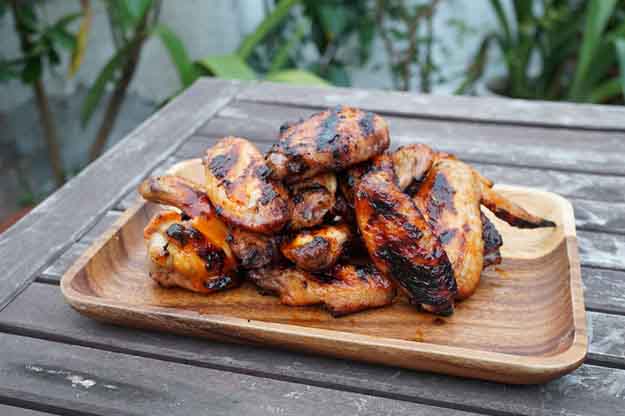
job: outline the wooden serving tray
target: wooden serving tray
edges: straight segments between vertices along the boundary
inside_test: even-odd
[[[497,186],[498,190],[532,211],[556,221],[557,229],[522,230],[511,227],[487,213],[503,236],[502,264],[484,271],[479,288],[471,298],[457,304],[454,315],[445,318],[419,312],[401,300],[388,307],[335,318],[319,307],[292,307],[281,305],[276,297],[260,295],[249,281],[239,288],[209,295],[202,295],[179,289],[162,289],[148,277],[147,257],[142,231],[151,216],[162,208],[153,204],[140,202],[126,211],[116,223],[93,244],[62,278],[61,287],[66,300],[79,312],[95,319],[121,325],[203,337],[223,341],[251,343],[306,351],[336,357],[502,382],[520,384],[545,382],[577,368],[585,358],[587,347],[586,321],[573,211],[569,202],[553,193],[512,186]],[[171,172],[203,183],[203,172],[199,158],[177,164]]]

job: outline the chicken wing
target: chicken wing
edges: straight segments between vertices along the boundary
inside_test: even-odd
[[[313,115],[307,120],[283,125],[280,130],[280,141],[271,148],[266,157],[274,179],[284,180],[289,183],[297,182],[324,172],[340,170],[369,159],[381,153],[388,148],[390,140],[386,121],[378,115],[348,106],[339,106]]]
[[[498,217],[514,227],[531,229],[545,227],[554,227],[557,225],[552,221],[532,214],[517,204],[502,196],[483,181],[481,183],[481,203]]]
[[[376,162],[376,166],[362,178],[356,187],[355,198],[355,210],[359,229],[373,263],[382,274],[392,279],[406,291],[412,302],[431,312],[442,314],[451,314],[457,289],[451,264],[440,242],[408,196],[402,192],[396,184],[390,156],[380,156]]]
[[[308,271],[319,271],[327,269],[335,264],[342,254],[344,249],[351,239],[352,234],[348,226],[344,224],[330,225],[313,230],[305,230],[301,232],[294,237],[283,242],[281,246],[282,254],[299,268]]]
[[[176,176],[162,176],[146,179],[139,187],[139,193],[147,200],[179,208],[182,213],[170,211],[156,215],[145,228],[144,237],[147,243],[149,257],[151,261],[151,276],[164,286],[178,286],[198,292],[208,293],[234,286],[239,282],[235,272],[236,261],[227,242],[227,229],[216,214],[206,195],[198,184]]]
[[[409,188],[413,187],[415,183],[421,182],[431,167],[435,157],[435,152],[428,146],[424,144],[410,144],[412,145],[403,146],[397,149],[392,155],[394,170],[397,177],[397,184],[402,191],[406,191]],[[408,190],[407,193],[411,194],[415,193]]]
[[[239,264],[242,268],[249,269],[263,267],[271,263],[278,262],[281,258],[279,247],[279,243],[280,237],[250,232],[236,227],[230,229],[227,240],[235,256],[239,260]]]
[[[458,160],[443,158],[432,165],[413,198],[414,203],[440,241],[451,263],[457,285],[457,299],[465,299],[472,295],[479,283],[481,272],[483,268],[484,250],[480,204],[481,194],[479,180],[474,174],[471,167]]]
[[[168,211],[156,215],[144,230],[144,237],[147,243],[148,254],[150,261],[150,276],[164,287],[178,286],[193,291],[203,293],[211,293],[238,285],[239,280],[235,270],[234,259],[220,246],[213,244],[205,235],[198,226],[197,220],[183,220],[183,215],[172,211]]]
[[[354,203],[354,197],[355,189],[363,176],[368,173],[372,166],[372,162],[368,161],[356,165],[346,170],[339,176],[338,181],[339,187],[349,206],[353,209]]]
[[[289,225],[289,229],[294,230],[313,227],[322,223],[327,213],[332,209],[336,201],[336,197],[337,181],[334,173],[329,172],[292,184],[289,188],[292,198],[291,219]]]
[[[263,292],[278,295],[282,304],[294,306],[305,306],[323,304],[330,313],[336,317],[372,308],[384,306],[391,303],[396,293],[394,286],[374,268],[369,265],[338,264],[332,269],[328,276],[314,274],[291,267],[279,266],[253,270],[248,272],[248,276]]]
[[[227,137],[222,139],[207,151],[203,161],[206,174],[206,187],[208,196],[220,215],[229,225],[245,229],[249,231],[269,234],[278,231],[288,222],[290,214],[288,194],[285,188],[280,183],[269,180],[269,169],[265,163],[262,154],[254,145],[245,139],[234,137]]]

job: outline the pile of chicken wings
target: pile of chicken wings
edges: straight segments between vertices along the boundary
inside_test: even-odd
[[[553,222],[536,216],[496,192],[492,182],[451,154],[435,151],[423,144],[406,145],[390,153],[389,126],[381,116],[348,106],[338,106],[299,121],[286,123],[280,127],[278,142],[264,155],[247,139],[227,136],[207,150],[204,156],[205,184],[198,184],[177,176],[151,177],[139,185],[139,192],[147,200],[177,208],[156,214],[144,230],[150,262],[150,276],[163,287],[177,286],[201,293],[210,293],[236,287],[245,279],[252,281],[263,294],[277,295],[282,303],[293,306],[322,305],[335,316],[391,304],[400,290],[416,308],[441,315],[453,314],[455,301],[468,298],[477,289],[483,268],[502,262],[499,249],[503,242],[495,226],[481,211],[482,205],[509,224],[522,228],[553,227]]]

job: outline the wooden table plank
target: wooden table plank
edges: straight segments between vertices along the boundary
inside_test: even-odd
[[[609,234],[586,231],[577,231],[580,256],[584,265],[613,269],[625,270],[625,236],[621,235]]]
[[[225,344],[184,337],[116,327],[96,322],[80,315],[63,302],[57,286],[33,284],[0,314],[1,328],[32,336],[44,337],[65,342],[166,360],[307,384],[324,386],[386,397],[498,414],[531,415],[612,415],[618,413],[625,403],[625,370],[585,365],[573,373],[553,382],[540,386],[513,386],[437,375],[313,356],[274,349]],[[600,316],[593,340],[600,345],[612,336],[603,330],[617,321],[622,323],[625,318],[590,314],[593,323]],[[623,340],[606,349],[602,357],[623,361]],[[166,364],[152,362],[158,377]]]
[[[502,98],[454,96],[441,96],[378,90],[367,90],[351,88],[331,88],[304,86],[297,86],[275,83],[261,82],[239,94],[238,99],[264,103],[300,106],[329,107],[341,104],[356,106],[388,114],[427,117],[437,119],[453,119],[533,125],[561,126],[607,130],[625,130],[625,109],[619,106],[594,105],[535,101]]]
[[[390,130],[392,145],[398,146],[416,142],[425,143],[438,150],[455,153],[460,157],[469,161],[489,162],[510,165],[560,169],[574,171],[595,172],[625,174],[625,165],[622,161],[625,156],[625,132],[607,132],[537,127],[524,127],[483,123],[456,122],[448,120],[427,120],[411,118],[401,118],[386,116]],[[224,126],[211,122],[199,129],[198,133],[203,135],[250,134],[256,129],[254,140],[267,141],[275,141],[279,127],[283,122],[310,116],[311,110],[307,108],[274,106],[236,102],[220,111],[219,116],[231,119],[239,118],[247,122],[246,128],[234,130],[240,126]]]
[[[3,405],[0,404],[0,415],[5,416],[51,416],[52,414],[50,413],[26,409],[25,408]]]
[[[0,236],[0,310],[20,290],[24,288],[49,261],[79,237],[96,219],[110,208],[114,202],[136,184],[137,178],[142,176],[163,160],[203,123],[230,100],[242,88],[242,84],[232,82],[201,80],[149,119],[69,182],[39,205],[28,215]]]
[[[401,401],[298,384],[291,382],[274,380],[140,357],[12,335],[2,334],[0,341],[0,399],[16,399],[66,412],[84,412],[90,415],[197,415],[201,414],[222,415],[244,414],[249,415],[281,415],[286,414],[317,415],[321,403],[337,415],[378,415],[384,413],[407,415],[440,415],[469,416],[468,413]]]

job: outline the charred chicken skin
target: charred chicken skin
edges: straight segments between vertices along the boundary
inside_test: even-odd
[[[324,217],[331,211],[336,202],[337,179],[334,173],[324,173],[314,177],[295,183],[290,186],[291,202],[292,200],[291,216],[289,227],[290,230],[296,230],[313,227],[320,224],[324,221]]]
[[[288,193],[282,184],[269,179],[269,170],[259,150],[251,143],[245,139],[234,137],[227,137],[222,139],[207,151],[203,161],[206,174],[206,189],[209,199],[216,208],[217,212],[229,225],[254,232],[268,234],[279,231],[289,220],[290,214]]]
[[[401,192],[397,185],[391,158],[387,156],[381,156],[376,160],[375,165],[359,182],[355,189],[355,211],[359,229],[373,263],[382,274],[394,280],[408,295],[412,302],[431,312],[442,314],[452,314],[457,289],[451,264],[440,242],[418,210],[409,196]]]
[[[283,180],[288,183],[293,183],[325,172],[342,170],[356,164],[367,160],[383,152],[388,148],[390,141],[387,123],[383,118],[375,114],[346,106],[338,106],[334,108],[318,113],[305,120],[293,123],[286,123],[280,129],[279,143],[273,146],[266,156],[267,163],[271,170],[273,179]]]
[[[338,106],[294,123],[285,123],[280,129],[280,140],[264,157],[253,144],[243,138],[225,137],[207,151],[203,160],[206,183],[204,187],[174,175],[147,179],[138,189],[147,200],[177,208],[182,212],[169,211],[156,215],[144,230],[152,277],[163,286],[176,286],[203,293],[209,293],[235,286],[240,282],[237,268],[245,270],[248,277],[263,291],[278,295],[282,303],[295,306],[322,305],[336,316],[391,304],[398,286],[418,308],[437,314],[452,314],[455,300],[467,299],[476,291],[483,268],[501,263],[502,236],[480,207],[485,207],[500,219],[520,228],[554,227],[556,223],[531,213],[497,192],[491,181],[453,155],[434,151],[425,144],[406,145],[389,154],[388,124],[380,116],[347,106]]]
[[[299,268],[308,271],[321,271],[327,269],[335,264],[341,256],[346,246],[350,241],[352,234],[348,226],[344,224],[330,225],[321,227],[314,230],[306,230],[299,233],[292,238],[286,240],[282,243],[281,248],[282,254]]]
[[[392,303],[396,291],[392,283],[384,277],[373,267],[369,265],[338,264],[325,275],[315,274],[287,266],[277,266],[253,270],[248,273],[248,277],[265,293],[278,295],[282,304],[296,306],[323,305],[332,315],[336,317],[372,308],[384,306]]]
[[[484,250],[480,204],[480,185],[471,168],[460,161],[444,158],[434,163],[420,186],[413,200],[418,209],[425,218],[433,232],[439,239],[452,265],[458,290],[456,295],[456,299],[465,299],[472,295],[479,283],[481,272],[483,268]]]
[[[146,200],[173,206],[182,210],[182,213],[169,211],[158,214],[153,218],[144,230],[144,237],[147,243],[152,278],[165,287],[177,286],[201,293],[210,293],[235,286],[240,282],[236,273],[236,261],[226,241],[227,229],[217,216],[206,196],[195,183],[173,176],[149,178],[140,185],[139,191]]]

